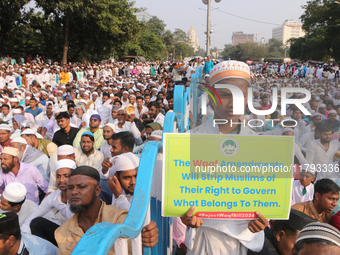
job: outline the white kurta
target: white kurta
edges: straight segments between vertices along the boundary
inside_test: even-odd
[[[22,232],[25,233],[31,233],[29,225],[34,218],[43,216],[47,213],[52,211],[54,209],[58,210],[64,218],[64,222],[68,219],[73,216],[73,214],[70,210],[69,204],[68,203],[66,204],[61,201],[61,192],[59,189],[56,191],[51,193],[51,194],[44,198],[42,202],[34,212],[30,214],[30,216],[26,218],[22,227]]]
[[[332,163],[333,162],[333,158],[335,154],[338,150],[338,147],[335,141],[331,141],[329,145],[329,147],[327,151],[325,151],[324,147],[321,143],[320,139],[314,141],[312,141],[308,143],[307,148],[306,159],[309,164],[314,164],[317,168],[320,163],[320,168],[324,168],[323,164],[327,165]]]
[[[257,252],[262,249],[264,242],[264,232],[252,233],[248,228],[249,220],[217,220],[205,219],[203,224],[199,229],[187,228],[185,243],[188,249],[188,254],[193,255],[217,254],[230,255],[247,255],[247,249]],[[186,133],[195,134],[220,134],[219,128],[217,125],[213,127],[213,120],[209,120],[200,126],[189,131]],[[239,135],[258,135],[254,131],[241,125]]]
[[[308,186],[306,188],[306,194],[304,195],[302,195],[302,190],[305,188],[301,185],[300,180],[294,180],[293,183],[292,192],[292,196],[293,204],[299,203],[301,202],[305,202],[313,200],[314,190],[314,186],[312,183]]]

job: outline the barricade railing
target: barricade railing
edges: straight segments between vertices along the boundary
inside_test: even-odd
[[[117,224],[105,222],[96,224],[86,232],[76,246],[72,253],[74,255],[87,254],[100,255],[107,254],[114,243],[115,245],[115,254],[120,255],[128,254],[127,242],[127,238],[135,238],[139,236],[143,227],[150,203],[151,220],[155,221],[159,230],[159,242],[154,248],[143,247],[143,255],[150,255],[148,254],[158,255],[171,254],[173,245],[172,230],[172,218],[164,217],[161,216],[161,187],[162,157],[160,156],[162,152],[162,142],[153,141],[149,141],[145,146],[142,153],[138,171],[134,194],[130,209],[126,219],[123,224]],[[189,128],[189,115],[190,89],[185,90],[184,86],[179,85],[174,88],[174,111],[166,114],[163,127],[163,133],[182,133]],[[138,250],[132,247],[132,255],[138,254],[133,251]],[[132,242],[132,245],[138,245],[138,242]],[[152,192],[152,184],[155,188]],[[155,173],[156,164],[158,165]]]

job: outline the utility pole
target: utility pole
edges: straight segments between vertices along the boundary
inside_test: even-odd
[[[207,31],[206,52],[206,56],[209,56],[210,54],[210,31],[211,33],[210,28],[211,23],[210,21],[211,5],[211,0],[207,0]]]

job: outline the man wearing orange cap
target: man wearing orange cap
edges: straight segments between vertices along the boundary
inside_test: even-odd
[[[256,132],[243,125],[239,124],[241,115],[233,115],[233,109],[234,103],[232,94],[230,90],[226,88],[217,88],[227,84],[234,85],[242,91],[244,96],[244,108],[246,107],[247,101],[247,91],[249,86],[251,85],[250,80],[250,71],[249,66],[245,63],[237,61],[224,61],[215,66],[211,71],[210,76],[210,86],[214,87],[223,104],[219,104],[219,100],[216,94],[213,95],[217,104],[215,105],[212,98],[209,96],[209,100],[214,109],[214,119],[228,120],[228,124],[218,124],[214,126],[214,121],[212,120],[206,122],[202,125],[190,131],[191,134],[229,134],[252,135],[256,135]]]
[[[185,244],[188,249],[188,254],[193,254],[197,255],[212,254],[245,255],[248,249],[257,252],[261,250],[264,242],[264,234],[263,230],[268,226],[268,220],[260,213],[256,211],[256,215],[260,218],[252,221],[246,220],[228,220],[228,221],[208,219],[202,219],[192,215],[195,208],[191,207],[187,213],[181,219],[184,224],[189,228],[186,233]],[[250,78],[250,70],[248,65],[242,62],[236,61],[224,61],[213,67],[210,73],[210,86],[214,87],[221,99],[222,103],[212,104],[214,111],[214,119],[221,119],[229,121],[225,124],[219,124],[214,126],[214,120],[208,121],[194,129],[189,131],[192,134],[227,134],[256,135],[256,133],[244,125],[239,124],[241,115],[233,115],[233,109],[234,105],[232,93],[229,89],[223,87],[224,84],[234,85],[243,92],[244,98],[244,108],[246,107],[247,101],[247,88],[251,85]],[[214,95],[217,102],[220,100]]]

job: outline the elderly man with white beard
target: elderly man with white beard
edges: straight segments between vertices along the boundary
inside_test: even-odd
[[[79,129],[84,128],[90,127],[89,126],[90,118],[90,115],[86,113],[85,107],[80,103],[77,103],[75,107],[75,113],[73,117],[71,119],[76,121],[76,125]],[[71,122],[74,123],[74,121]]]
[[[49,181],[50,172],[49,165],[49,159],[44,153],[29,145],[27,143],[25,139],[21,137],[17,137],[13,139],[12,138],[10,145],[10,146],[19,150],[19,161],[23,162],[24,163],[32,165],[37,167],[39,171],[43,176],[46,181]]]

